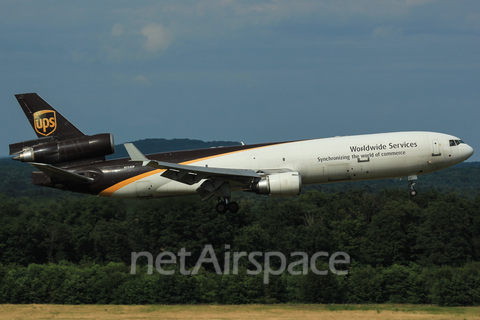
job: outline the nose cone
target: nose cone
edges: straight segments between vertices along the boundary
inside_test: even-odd
[[[470,146],[468,145],[464,145],[464,147],[462,151],[464,158],[464,160],[466,160],[471,157],[474,153],[474,149]]]

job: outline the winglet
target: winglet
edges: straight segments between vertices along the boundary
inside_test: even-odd
[[[133,143],[125,143],[124,145],[131,159],[131,161],[136,162],[142,162],[142,165],[145,166],[151,161],[147,158],[135,147]]]

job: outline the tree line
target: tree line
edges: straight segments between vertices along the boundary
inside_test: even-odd
[[[362,265],[383,266],[417,264],[421,266],[461,266],[470,261],[480,261],[480,196],[470,201],[455,194],[445,194],[431,191],[412,198],[402,190],[386,190],[377,194],[358,190],[348,192],[326,193],[313,190],[294,198],[276,199],[265,197],[240,197],[241,210],[237,213],[218,214],[214,208],[214,201],[202,202],[193,197],[143,201],[110,199],[97,197],[65,198],[59,201],[0,196],[0,263],[7,264],[14,263],[26,266],[30,263],[57,263],[63,260],[78,264],[87,261],[103,264],[110,262],[130,262],[131,252],[145,251],[155,254],[165,251],[179,252],[182,247],[192,251],[191,263],[198,259],[205,245],[212,245],[218,255],[223,256],[226,251],[267,252],[277,251],[287,253],[299,251],[312,255],[319,251],[333,252],[342,251],[348,253],[353,261]]]
[[[140,201],[131,201],[91,197],[37,198],[0,196],[0,302],[9,303],[259,303],[286,302],[327,303],[436,303],[442,305],[480,305],[480,195],[473,198],[430,190],[412,198],[402,189],[388,189],[378,192],[357,189],[328,193],[312,189],[295,198],[277,199],[258,196],[236,195],[242,209],[237,213],[217,214],[212,201],[202,202],[195,197]],[[213,264],[205,263],[196,275],[147,273],[147,259],[140,258],[137,275],[130,274],[132,252],[148,252],[155,256],[163,252],[179,253],[183,247],[192,254],[186,260],[185,268],[192,270],[206,245],[210,245],[222,262],[228,252],[233,260],[233,252],[283,252],[289,264],[299,259],[291,256],[291,252],[304,252],[310,257],[321,250],[330,254],[341,251],[349,254],[348,275],[340,276],[330,272],[324,277],[311,272],[303,275],[292,275],[287,272],[271,276],[268,285],[263,282],[263,273],[255,276],[246,273],[254,267],[245,259],[239,260],[239,274],[217,274]],[[328,260],[319,257],[317,270],[328,270]],[[272,269],[279,270],[281,262],[272,258]]]
[[[331,273],[324,276],[316,276],[311,273],[305,276],[297,276],[286,273],[272,279],[268,286],[263,283],[263,275],[251,276],[241,272],[237,275],[217,275],[202,269],[196,275],[186,276],[176,273],[172,275],[148,274],[145,267],[138,275],[130,275],[128,266],[123,263],[109,263],[105,265],[89,264],[76,265],[64,261],[59,264],[31,264],[27,267],[11,265],[7,266],[0,265],[0,303],[23,304],[43,304],[47,303],[60,304],[195,304],[216,303],[220,304],[279,303],[363,303],[386,303],[435,304],[442,306],[468,306],[480,304],[480,262],[470,262],[461,267],[442,267],[426,268],[413,264],[409,266],[397,265],[386,267],[376,267],[357,265],[351,270],[348,276],[338,276]]]

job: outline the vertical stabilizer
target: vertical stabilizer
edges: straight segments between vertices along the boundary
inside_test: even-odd
[[[71,123],[66,119],[36,93],[26,93],[24,94],[19,94],[15,95],[19,103],[28,119],[38,138],[50,137],[54,140],[59,141],[69,139],[84,137],[85,135]]]

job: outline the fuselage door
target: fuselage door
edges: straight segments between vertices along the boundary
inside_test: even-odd
[[[433,151],[432,156],[441,156],[441,148],[438,140],[434,140],[432,141],[433,145]]]
[[[152,181],[138,181],[137,183],[136,181],[137,196],[138,198],[149,197],[153,196],[153,191],[152,193],[153,185],[151,182]]]

